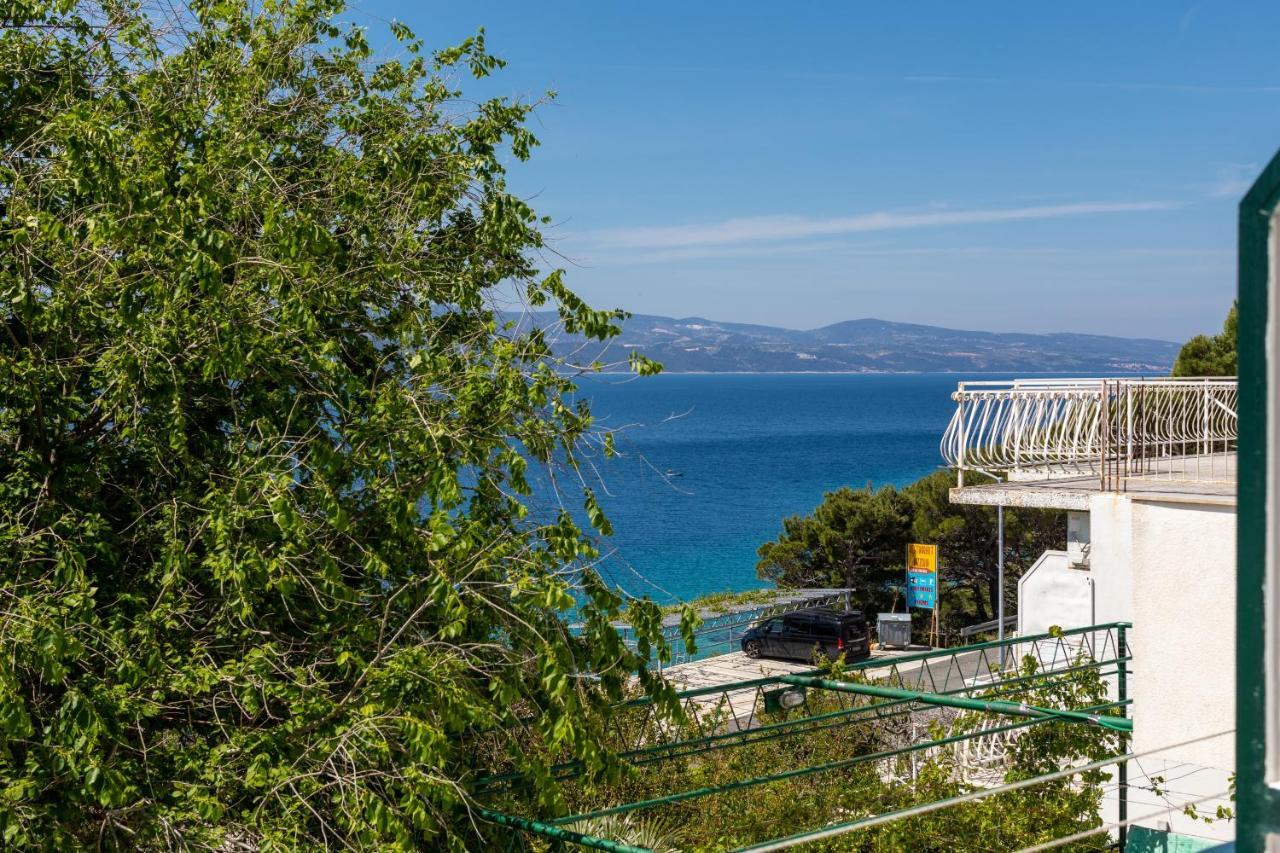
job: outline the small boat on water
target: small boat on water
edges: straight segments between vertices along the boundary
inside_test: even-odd
[[[683,476],[682,472],[678,471],[674,469],[667,469],[664,474],[665,477],[670,478],[675,478]]]

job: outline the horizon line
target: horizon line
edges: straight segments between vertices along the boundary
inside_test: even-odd
[[[798,328],[757,322],[715,319],[697,315],[679,317],[665,314],[625,310],[632,317],[646,317],[683,323],[691,321],[716,325],[751,326],[788,332],[809,333],[849,323],[874,322],[900,326],[913,326],[944,331],[996,335],[1019,335],[1039,337],[1066,335],[1128,341],[1140,341],[1181,346],[1187,342],[1151,337],[1135,337],[1088,332],[1064,331],[1045,332],[1001,331],[941,326],[928,323],[901,321],[869,316],[857,317],[808,328]],[[523,316],[534,315],[559,315],[555,308],[542,308],[535,310],[526,308],[519,311],[505,311],[500,313]]]

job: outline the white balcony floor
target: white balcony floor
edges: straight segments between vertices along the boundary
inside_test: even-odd
[[[1113,481],[1112,491],[1140,500],[1235,506],[1237,455],[1231,452],[1208,455],[1194,455],[1160,459],[1153,472],[1140,476],[1130,476]],[[949,496],[952,503],[993,506],[1032,507],[1074,510],[1088,510],[1090,497],[1103,491],[1101,474],[1086,471],[1076,475],[1063,474],[1035,479],[1035,471],[1024,471],[1016,481],[952,489]]]

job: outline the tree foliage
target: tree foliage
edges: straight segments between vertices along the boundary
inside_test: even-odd
[[[975,733],[1022,720],[979,712],[913,709],[811,689],[802,711],[762,716],[761,726],[790,720],[793,729],[739,742],[727,738],[687,752],[644,754],[620,781],[599,786],[571,785],[567,795],[575,812],[720,787],[723,791],[628,813],[629,822],[603,823],[598,819],[569,823],[569,828],[631,843],[661,842],[661,847],[695,851],[727,850],[978,791],[994,783],[1022,781],[1122,753],[1126,736],[1100,727],[1062,722],[1040,723],[1015,730],[1001,748],[1003,760],[975,773],[952,747],[918,748],[929,741]],[[1099,827],[1099,809],[1110,769],[1093,770],[806,844],[805,849],[891,853],[925,850],[970,851],[1017,850]],[[1075,661],[1079,668],[1066,673],[1040,669],[1029,655],[1007,673],[1016,683],[975,695],[1045,707],[1094,708],[1108,703],[1106,682],[1084,657]],[[715,730],[716,708],[707,707],[700,725],[691,720],[662,732],[657,741],[697,738]],[[836,762],[840,767],[739,787],[741,782]],[[1109,842],[1104,834],[1065,845],[1067,851],[1100,850]],[[516,788],[498,801],[518,814],[530,807]],[[635,724],[610,730],[633,741],[644,728],[637,709]],[[832,677],[887,684],[850,671],[831,664]],[[879,704],[880,712],[841,717],[840,710]],[[902,754],[854,763],[849,760],[899,750]]]
[[[874,489],[869,486],[858,490],[845,487],[829,493],[811,515],[785,518],[779,539],[759,546],[757,571],[760,577],[785,587],[846,587],[856,589],[860,600],[869,608],[873,605],[882,609],[893,594],[893,585],[901,580],[900,573],[912,517],[912,506],[900,491],[890,486]]]
[[[970,606],[959,607],[956,615],[983,621],[994,617],[998,586],[996,559],[999,546],[998,512],[995,507],[950,503],[948,495],[958,482],[953,471],[937,471],[907,486],[903,491],[912,508],[911,541],[936,544],[939,549],[944,581],[948,589],[968,591]],[[1065,547],[1066,513],[1062,511],[1006,508],[1004,512],[1005,537],[1004,544],[1006,595],[1012,602],[1017,580],[1045,550]],[[970,481],[976,483],[982,478],[969,474]]]
[[[1224,323],[1222,332],[1215,336],[1198,335],[1187,341],[1178,353],[1172,372],[1175,377],[1202,377],[1235,376],[1237,371],[1237,344],[1238,300],[1231,307]]]
[[[786,518],[779,538],[759,547],[758,575],[785,587],[850,587],[856,589],[861,605],[869,612],[887,610],[902,599],[906,545],[912,541],[939,545],[944,591],[942,598],[943,616],[955,627],[992,617],[996,598],[998,530],[996,508],[953,504],[948,499],[949,490],[957,484],[955,472],[937,471],[899,490],[891,486],[856,490],[845,488],[829,493],[810,516]],[[1006,583],[1012,588],[1022,573],[1046,550],[1065,545],[1065,514],[1057,510],[1005,510]]]
[[[622,314],[591,310],[566,289],[560,273],[539,274],[540,219],[505,187],[503,162],[525,159],[536,141],[523,124],[532,107],[506,99],[464,102],[454,80],[500,69],[480,35],[434,54],[397,23],[401,60],[377,62],[360,28],[336,25],[340,0],[199,0],[183,11],[147,12],[130,2],[6,2],[0,43],[0,605],[0,834],[6,847],[475,847],[484,844],[466,810],[465,781],[492,757],[473,747],[479,737],[536,780],[540,806],[554,810],[559,795],[546,776],[547,755],[572,755],[592,777],[617,769],[598,737],[606,711],[633,675],[671,711],[670,693],[643,666],[651,643],[662,652],[656,606],[631,603],[641,654],[625,649],[612,625],[623,602],[590,570],[591,540],[569,515],[529,512],[527,466],[557,461],[571,474],[592,430],[589,410],[567,402],[573,384],[554,366],[543,332],[504,330],[492,300],[514,289],[531,304],[556,306],[565,329],[603,340]],[[578,495],[596,528],[608,530],[591,490]],[[561,617],[572,608],[580,630],[570,634]]]
[[[1088,770],[966,804],[940,809],[913,819],[893,822],[871,831],[843,849],[901,851],[939,848],[958,851],[1013,850],[1047,843],[1099,827],[1104,785],[1112,779],[1109,768]],[[1034,726],[1015,734],[1007,744],[1003,782],[1020,782],[1085,763],[1103,760],[1123,752],[1127,736],[1092,726],[1058,723]],[[1084,669],[1066,678],[1038,669],[1037,662],[1028,656],[1021,661],[1018,676],[1027,680],[1024,689],[1011,696],[997,690],[1001,699],[1045,707],[1074,708],[1097,707],[1108,702],[1107,684],[1096,669]],[[931,802],[959,795],[978,787],[965,781],[952,752],[943,750],[930,757],[918,768],[911,796],[917,802]],[[947,727],[933,726],[933,736],[980,730],[989,716],[966,712]],[[1107,834],[1101,833],[1056,847],[1065,851],[1097,851],[1111,847]]]

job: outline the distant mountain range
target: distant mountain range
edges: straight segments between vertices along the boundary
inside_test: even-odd
[[[1055,372],[1108,373],[1125,372],[1168,373],[1181,345],[1174,342],[1068,333],[1032,334],[968,331],[871,319],[850,320],[807,331],[691,318],[634,315],[623,324],[623,333],[606,345],[563,334],[553,336],[556,352],[578,363],[622,361],[633,348],[662,363],[666,372],[845,372],[878,373],[944,372]],[[523,316],[519,323],[554,324],[555,314],[541,312]]]

